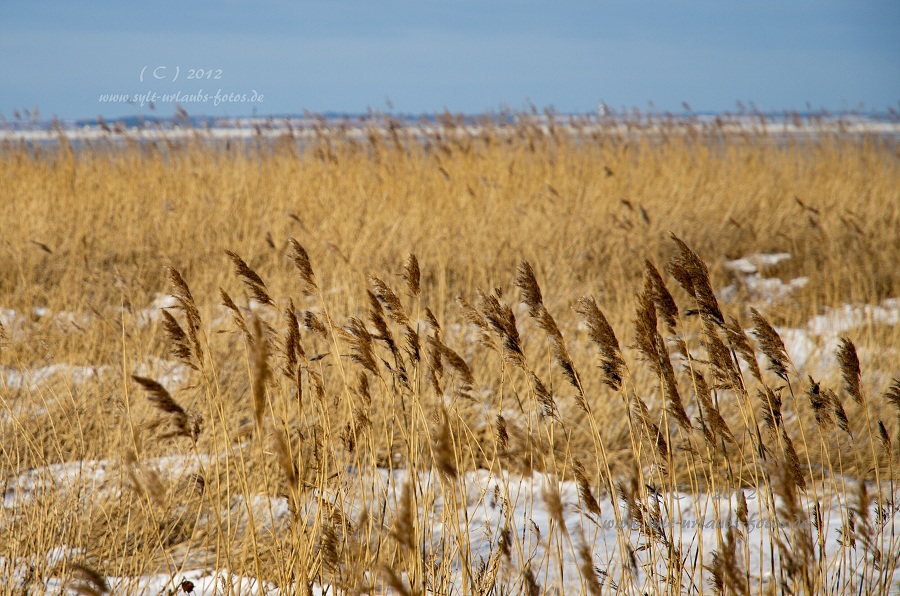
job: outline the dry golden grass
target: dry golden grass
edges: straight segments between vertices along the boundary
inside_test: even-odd
[[[872,316],[840,334],[848,339],[798,363],[780,350],[777,329],[803,328],[810,319],[846,305],[878,305],[900,295],[900,153],[893,137],[821,135],[789,138],[656,123],[640,134],[609,128],[544,129],[524,118],[514,125],[444,130],[421,138],[406,128],[356,141],[330,129],[301,148],[290,138],[225,146],[197,136],[184,141],[105,141],[78,148],[7,145],[0,150],[0,309],[8,309],[0,341],[1,470],[8,503],[0,513],[0,588],[11,592],[58,577],[102,593],[102,579],[213,568],[265,579],[288,592],[330,582],[354,594],[373,589],[473,593],[531,593],[555,563],[524,563],[522,528],[501,528],[486,559],[474,559],[473,537],[455,524],[472,500],[510,500],[508,481],[496,495],[478,494],[474,470],[549,478],[538,496],[554,522],[542,543],[559,560],[578,551],[576,585],[593,594],[608,589],[775,591],[780,581],[796,592],[892,589],[887,570],[896,537],[876,532],[863,496],[843,500],[846,479],[866,479],[881,508],[893,507],[900,435],[898,324]],[[719,534],[715,555],[687,561],[653,519],[661,514],[653,491],[705,493],[744,487],[756,491],[773,516],[808,515],[796,494],[824,503],[836,499],[844,530],[865,548],[859,567],[818,560],[815,530],[773,535],[768,569],[750,569],[734,526]],[[600,519],[600,497],[620,500],[604,517],[637,521],[645,547],[617,531],[619,562],[646,556],[666,571],[640,586],[626,567],[596,576],[588,548],[566,529],[558,481],[575,481],[585,517]],[[764,301],[725,265],[729,259],[774,251],[793,255],[765,272],[786,281],[806,275],[807,284],[778,301]],[[29,470],[57,484],[19,500],[15,479]],[[56,362],[71,366],[46,377],[12,381]],[[86,461],[67,481],[52,464]],[[12,562],[28,561],[28,576],[13,584]],[[60,545],[72,552],[50,563],[44,554]],[[278,524],[280,502],[290,523]]]

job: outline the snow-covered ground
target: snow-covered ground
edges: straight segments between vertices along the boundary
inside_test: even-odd
[[[30,143],[56,143],[61,136],[76,142],[119,141],[125,139],[150,141],[197,139],[210,141],[272,139],[290,135],[299,141],[311,141],[326,135],[365,141],[373,132],[386,136],[391,135],[399,122],[399,131],[415,138],[438,135],[444,138],[477,136],[485,132],[485,127],[471,118],[459,125],[447,126],[438,123],[394,118],[390,123],[378,118],[361,123],[357,118],[338,119],[323,127],[317,119],[290,116],[285,117],[218,119],[214,125],[200,124],[185,125],[174,120],[125,128],[96,123],[76,125],[73,121],[52,127],[47,123],[7,123],[0,127],[0,141],[22,141]],[[718,134],[758,134],[778,138],[788,136],[813,136],[821,134],[859,135],[864,134],[900,135],[900,122],[876,117],[848,115],[795,120],[776,116],[765,118],[752,115],[721,117],[704,115],[652,121],[627,116],[594,118],[588,121],[582,116],[557,115],[552,123],[543,115],[520,115],[516,118],[525,120],[549,135],[553,130],[571,134],[592,134],[604,132],[623,135],[685,134],[706,130]],[[493,126],[492,133],[515,135],[513,126]]]
[[[420,513],[427,538],[435,549],[451,544],[461,535],[468,537],[467,555],[470,568],[490,560],[507,528],[514,538],[505,573],[528,566],[539,584],[573,593],[584,592],[579,551],[584,543],[607,586],[629,584],[636,593],[659,583],[667,557],[656,540],[651,540],[632,524],[621,501],[599,496],[600,516],[585,511],[576,485],[539,474],[527,477],[481,470],[463,475],[452,485],[427,472],[416,479],[417,491],[434,496],[434,506]],[[744,540],[738,547],[738,564],[749,566],[758,581],[774,581],[776,571],[772,569],[773,537],[797,528],[776,524],[763,496],[747,490],[748,525],[737,523],[737,494],[664,493],[657,495],[660,534],[690,562],[697,555],[710,562],[713,550],[721,550],[720,538],[729,524],[743,532]],[[3,496],[0,518],[14,516],[17,509],[46,494],[77,494],[82,499],[114,499],[127,485],[123,463],[111,460],[67,462],[21,472],[0,470]],[[865,325],[900,325],[900,298],[873,305],[851,304],[827,309],[798,328],[778,328],[793,362],[800,371],[834,369],[833,355],[839,336]],[[27,410],[21,398],[57,380],[72,386],[87,384],[108,375],[122,374],[118,367],[55,363],[40,367],[0,366],[0,425],[22,416],[39,415],[48,404],[30,404]],[[214,594],[227,582],[241,594],[278,593],[273,586],[223,570],[187,567],[174,573],[130,578],[107,578],[113,593],[163,594],[189,580],[198,594]],[[724,301],[742,291],[762,307],[786,300],[807,282],[803,277],[784,282],[766,272],[792,256],[786,253],[750,255],[724,264],[734,282],[717,292]],[[802,497],[802,509],[808,513],[818,500],[822,513],[825,558],[832,573],[840,566],[844,575],[862,567],[862,549],[841,546],[847,511],[854,506],[855,483],[843,478],[848,488],[843,493],[820,487]],[[360,491],[384,502],[390,520],[408,480],[404,471],[379,470],[366,476],[355,476],[351,469],[346,482],[357,490],[342,505],[347,516],[358,518]],[[251,512],[257,529],[280,533],[292,522],[286,498],[255,495],[246,502],[236,495],[221,513],[245,528]],[[0,307],[0,323],[8,337],[18,338],[36,324],[88,326],[91,315],[37,309],[25,315]],[[213,456],[172,456],[142,462],[170,484],[214,462]],[[188,383],[189,371],[182,363],[148,357],[135,365],[134,374],[154,378],[170,389]],[[0,590],[14,590],[38,561],[0,559],[0,578],[9,578],[13,585],[0,585]],[[894,507],[881,519],[885,553],[900,552],[900,512]],[[161,309],[174,307],[173,297],[161,294],[148,308],[128,313],[136,326],[148,326],[159,322]],[[60,544],[46,553],[44,563],[51,567],[64,559],[75,562],[84,554]],[[881,572],[890,574],[892,589],[900,593],[900,572],[892,567]],[[52,577],[44,584],[49,593],[61,593],[68,589]],[[212,322],[214,328],[227,323],[226,312]],[[554,514],[556,494],[563,509],[561,518]],[[460,584],[463,572],[457,560],[455,581]],[[699,588],[701,577],[685,578]],[[633,553],[635,566],[622,565]],[[459,327],[459,334],[471,333],[471,328]]]
[[[541,473],[528,477],[482,470],[465,474],[453,483],[439,481],[437,474],[423,473],[415,482],[419,493],[434,495],[433,506],[420,513],[420,521],[426,529],[426,539],[437,553],[457,558],[451,567],[458,585],[463,579],[456,548],[460,534],[468,537],[468,563],[471,568],[496,556],[505,530],[511,537],[511,554],[498,579],[512,578],[527,565],[540,585],[570,593],[584,593],[579,553],[582,543],[588,546],[592,562],[609,588],[628,585],[627,593],[642,593],[660,585],[665,577],[668,554],[659,539],[651,539],[629,516],[623,501],[599,498],[600,516],[586,512],[575,482],[561,482]],[[772,543],[776,533],[788,541],[795,530],[809,532],[813,544],[818,544],[818,536],[810,523],[794,527],[782,514],[776,523],[765,497],[745,488],[748,513],[746,525],[737,520],[738,498],[736,490],[719,494],[661,493],[649,499],[659,507],[658,528],[667,541],[680,550],[682,561],[691,562],[700,554],[708,565],[713,551],[723,549],[720,539],[730,525],[744,537],[736,549],[740,566],[750,568],[755,586],[775,580],[770,555],[779,566],[778,548]],[[108,499],[123,487],[117,463],[102,461],[60,465],[24,473],[7,483],[4,507],[13,508],[40,490],[79,491],[83,498]],[[803,512],[811,513],[815,499],[821,504],[826,567],[832,575],[842,566],[842,578],[860,572],[864,566],[862,546],[841,547],[846,512],[854,506],[855,484],[848,479],[839,479],[848,485],[846,493],[813,490],[801,499]],[[222,581],[231,582],[240,594],[260,594],[260,585],[255,579],[237,577],[225,570],[185,568],[170,573],[131,578],[108,577],[113,593],[160,595],[187,580],[198,594],[221,593]],[[256,495],[248,506],[237,496],[222,515],[246,518],[248,509],[253,512],[258,532],[281,534],[288,528],[292,518],[285,498]],[[373,476],[347,478],[350,485],[382,497],[391,519],[408,480],[405,471],[380,470]],[[895,507],[876,528],[876,541],[886,553],[900,553],[900,512]],[[145,463],[170,480],[196,471],[201,463],[190,457],[168,457]],[[0,576],[21,582],[31,561],[0,561]],[[48,562],[78,562],[81,554],[62,545],[45,554]],[[890,568],[884,570],[893,590],[900,590],[900,571],[895,557]],[[360,500],[351,498],[340,505],[348,516],[360,516]],[[45,582],[50,593],[61,593],[66,588],[53,578]],[[681,577],[688,587],[699,588],[702,577]],[[622,566],[628,552],[634,554],[634,567]],[[561,519],[554,514],[556,494],[562,507]],[[274,586],[262,585],[262,593],[278,594]],[[870,506],[870,521],[876,518],[875,503]],[[309,506],[314,508],[317,496],[312,496]],[[776,497],[775,507],[782,508],[782,502]],[[645,511],[649,516],[656,506]]]
[[[786,282],[777,277],[766,277],[766,271],[782,262],[792,259],[791,253],[756,253],[738,259],[727,261],[723,267],[734,275],[735,281],[719,290],[716,295],[725,302],[732,301],[740,290],[744,290],[753,304],[768,304],[777,303],[789,297],[795,291],[807,285],[808,277],[798,277]]]
[[[834,356],[840,337],[856,329],[874,325],[895,326],[900,324],[900,298],[889,298],[876,305],[864,304],[845,304],[835,308],[826,307],[823,312],[799,327],[775,327],[785,345],[788,355],[800,374],[807,373],[817,377],[837,369],[837,362]],[[778,277],[766,275],[769,269],[793,257],[788,253],[759,253],[726,262],[724,266],[734,277],[734,281],[716,292],[717,296],[725,302],[735,299],[741,290],[745,291],[751,303],[766,312],[764,308],[789,300],[794,292],[806,286],[809,281],[807,277],[797,277],[786,282]]]

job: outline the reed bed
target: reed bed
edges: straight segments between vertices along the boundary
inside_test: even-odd
[[[812,125],[794,136],[653,118],[565,123],[523,115],[467,128],[448,116],[428,130],[373,123],[363,139],[322,123],[311,140],[292,136],[217,144],[198,130],[183,138],[149,141],[112,131],[101,141],[34,146],[7,142],[0,150],[0,404],[4,501],[0,514],[0,590],[6,593],[70,590],[87,594],[151,590],[137,578],[161,577],[148,594],[216,588],[222,593],[538,594],[543,593],[893,593],[899,587],[900,507],[895,479],[900,455],[900,302],[900,154],[894,136],[823,133]]]

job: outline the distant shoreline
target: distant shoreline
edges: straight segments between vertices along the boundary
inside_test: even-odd
[[[269,139],[292,137],[302,140],[324,135],[363,139],[372,133],[391,134],[393,130],[424,137],[437,134],[469,136],[479,134],[489,127],[496,132],[508,127],[511,132],[516,123],[527,120],[548,134],[563,132],[577,136],[601,133],[632,135],[681,134],[763,134],[780,138],[796,136],[829,134],[868,135],[900,135],[900,114],[760,113],[676,114],[654,113],[561,114],[511,113],[473,115],[451,114],[425,116],[391,115],[374,113],[357,115],[329,114],[320,116],[302,115],[227,118],[194,116],[71,120],[9,121],[0,123],[0,141],[19,141],[44,144],[58,142],[62,137],[75,142],[135,140],[141,141],[201,139],[215,141]]]

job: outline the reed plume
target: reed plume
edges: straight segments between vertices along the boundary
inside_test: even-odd
[[[520,344],[520,337],[516,325],[515,315],[509,306],[501,301],[498,295],[488,295],[478,289],[480,316],[487,326],[500,340],[501,354],[507,362],[527,372],[526,360]]]
[[[397,324],[403,326],[409,326],[410,322],[401,301],[389,286],[379,278],[370,275],[369,280],[375,295],[384,306],[391,319]]]
[[[432,337],[428,337],[427,342],[434,361],[431,368],[437,378],[439,378],[443,370],[442,362],[446,359],[447,365],[455,371],[459,378],[460,383],[458,388],[458,392],[461,396],[468,397],[471,395],[475,382],[474,377],[468,365],[460,355],[442,343],[436,338]]]
[[[698,307],[697,311],[702,317],[710,320],[720,326],[724,325],[724,319],[711,286],[708,270],[704,262],[683,241],[671,233],[671,238],[675,243],[679,252],[670,260],[668,269],[679,284],[696,302]]]
[[[737,444],[732,432],[716,407],[713,402],[711,392],[702,374],[698,371],[691,369],[692,376],[697,395],[705,421],[709,424],[713,432],[733,445]]]
[[[313,294],[317,292],[318,288],[308,254],[302,245],[293,238],[290,238],[288,242],[291,249],[291,258],[300,276],[301,280],[304,284],[304,293],[309,294]]]
[[[181,436],[189,438],[195,442],[199,433],[199,427],[192,423],[191,419],[187,413],[171,396],[164,386],[154,380],[132,374],[132,379],[142,387],[148,393],[147,398],[151,404],[162,412],[169,415],[175,427],[173,432],[165,434],[162,438],[167,438]]]
[[[788,379],[788,368],[789,360],[784,343],[781,338],[775,330],[770,324],[756,309],[750,307],[751,317],[754,325],[753,333],[759,343],[761,350],[768,360],[770,365],[770,369],[780,378],[786,382]]]
[[[601,515],[601,511],[599,503],[594,496],[587,475],[586,471],[584,466],[578,458],[573,458],[573,474],[576,480],[578,487],[579,495],[582,501],[584,508],[599,519]]]
[[[233,263],[237,274],[242,280],[249,290],[252,298],[261,304],[274,306],[274,302],[269,294],[265,284],[259,275],[251,268],[247,264],[238,254],[230,250],[226,250],[225,253]]]
[[[840,367],[846,390],[858,405],[862,406],[864,405],[860,379],[861,375],[860,370],[860,365],[855,346],[851,340],[843,336],[839,341],[839,346],[837,352],[837,359]]]
[[[679,310],[672,296],[657,269],[649,259],[645,259],[644,263],[646,288],[651,298],[655,305],[658,315],[670,330],[674,330],[677,325]]]
[[[578,403],[583,410],[588,411],[584,400],[583,389],[573,362],[566,347],[565,342],[556,322],[543,303],[542,294],[531,265],[526,261],[522,261],[519,266],[516,284],[523,293],[523,301],[528,307],[530,316],[536,321],[541,329],[546,333],[551,345],[552,354],[569,382],[578,392]]]
[[[421,290],[420,283],[420,272],[418,260],[414,254],[410,253],[407,257],[406,261],[404,265],[404,270],[402,276],[406,282],[408,291],[411,297],[416,298],[420,295]]]
[[[680,396],[673,368],[663,340],[658,331],[656,310],[649,289],[645,283],[644,289],[638,297],[638,308],[635,323],[635,335],[638,349],[662,382],[665,392],[667,410],[681,427],[689,431],[691,426]]]
[[[232,313],[232,319],[243,335],[248,345],[252,344],[252,336],[243,315],[228,293],[224,289],[220,288],[220,296],[222,300],[222,304]]]
[[[587,297],[581,297],[578,302],[576,310],[583,318],[588,328],[590,340],[598,347],[600,354],[600,367],[603,374],[603,381],[614,390],[618,390],[621,386],[625,367],[625,362],[622,356],[619,343],[611,326],[593,298]]]
[[[741,326],[738,320],[731,316],[725,326],[725,331],[729,344],[747,365],[752,375],[762,384],[762,375],[757,361],[755,352],[751,345],[748,337]]]
[[[251,358],[253,373],[252,388],[251,392],[253,401],[254,412],[257,430],[261,433],[265,408],[265,391],[270,372],[268,361],[268,341],[264,334],[262,322],[254,313],[251,317],[251,329],[253,338]]]

